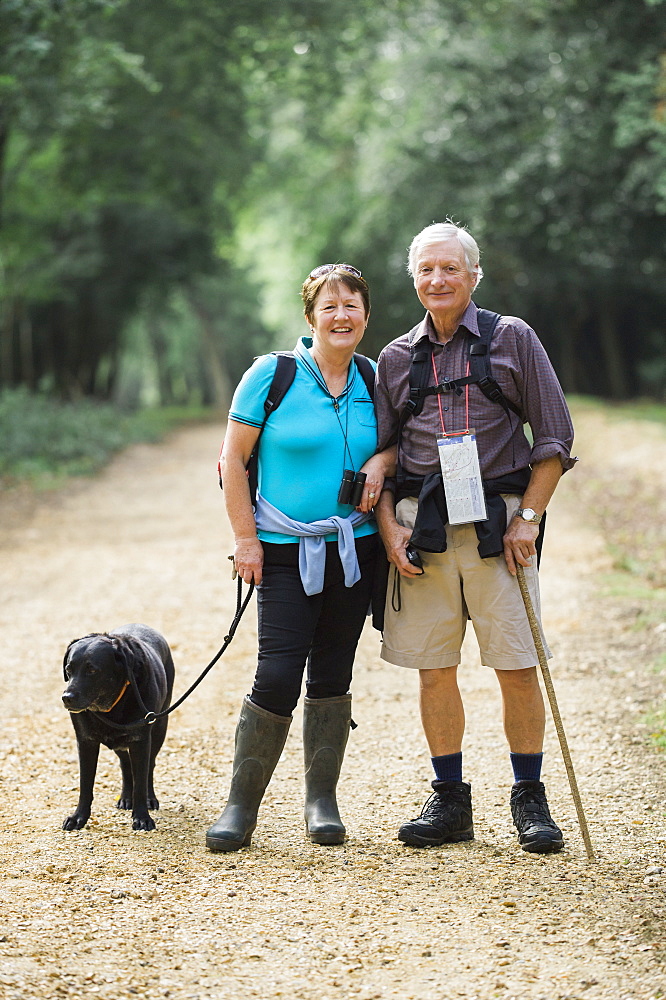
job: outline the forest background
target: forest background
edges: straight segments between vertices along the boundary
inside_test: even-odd
[[[352,0],[3,0],[0,12],[0,392],[5,403],[19,391],[71,400],[94,398],[127,409],[148,405],[226,405],[231,389],[254,354],[292,346],[303,329],[298,292],[305,274],[320,262],[347,260],[361,269],[372,287],[373,311],[364,349],[371,356],[419,320],[421,311],[405,269],[406,247],[420,227],[449,216],[468,225],[482,247],[485,273],[477,304],[524,317],[539,332],[567,391],[623,400],[641,395],[662,401],[666,390],[666,22],[664,0]]]

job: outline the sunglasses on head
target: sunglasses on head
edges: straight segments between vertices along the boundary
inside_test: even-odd
[[[341,264],[327,264],[319,266],[309,273],[309,279],[313,279],[332,272],[337,269],[345,271],[359,278],[363,278],[361,271],[350,265],[343,263]]]

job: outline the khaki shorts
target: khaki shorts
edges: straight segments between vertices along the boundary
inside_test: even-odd
[[[517,579],[510,574],[503,556],[481,559],[478,553],[478,540],[473,523],[455,526],[447,525],[447,550],[443,553],[420,552],[425,570],[424,575],[412,579],[400,578],[400,611],[393,610],[393,596],[397,570],[390,566],[381,657],[386,661],[404,667],[420,669],[446,668],[460,663],[460,653],[468,618],[472,620],[480,650],[482,664],[495,669],[522,669],[538,665],[538,658]],[[540,602],[536,557],[532,557],[532,566],[524,569],[536,616],[540,621]],[[406,498],[398,503],[396,515],[399,523],[413,528],[417,507],[416,498]],[[507,517],[511,518],[520,504],[520,497],[506,495]],[[551,655],[544,640],[545,655]]]

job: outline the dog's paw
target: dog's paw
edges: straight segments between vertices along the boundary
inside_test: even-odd
[[[149,797],[147,800],[147,806],[149,810],[154,811],[159,810],[159,800],[155,797]]]
[[[88,821],[89,817],[89,814],[74,813],[66,818],[63,822],[62,829],[66,831],[78,830],[84,827]]]
[[[116,808],[123,810],[128,810],[132,809],[132,799],[131,795],[128,797],[121,794],[116,802]]]
[[[132,825],[134,830],[151,831],[156,828],[156,824],[149,815],[144,816],[134,816]]]

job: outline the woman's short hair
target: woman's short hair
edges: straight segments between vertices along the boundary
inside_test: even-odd
[[[477,286],[483,275],[483,272],[479,262],[480,252],[478,245],[466,228],[457,225],[450,220],[444,223],[436,223],[426,227],[414,237],[409,248],[409,255],[407,268],[410,275],[414,276],[418,257],[422,249],[426,246],[450,239],[457,239],[462,247],[468,271],[477,277]]]
[[[305,280],[301,289],[301,294],[306,318],[311,324],[317,299],[323,287],[335,287],[342,283],[351,291],[360,293],[362,299],[366,319],[370,311],[370,295],[368,286],[364,278],[358,272],[358,275],[347,269],[349,265],[341,264],[331,265],[331,269],[317,275],[317,267]]]

